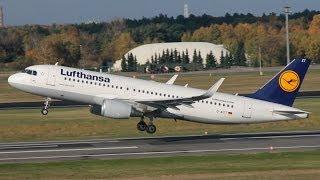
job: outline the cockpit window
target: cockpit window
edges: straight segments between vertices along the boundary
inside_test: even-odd
[[[26,73],[31,75],[35,75],[36,76],[37,75],[37,71],[35,71],[28,69],[26,69],[22,71],[22,73]]]

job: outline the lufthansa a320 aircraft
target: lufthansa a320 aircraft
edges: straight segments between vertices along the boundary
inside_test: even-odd
[[[253,94],[246,96],[241,96],[216,92],[225,78],[218,80],[208,91],[184,86],[173,85],[177,75],[173,77],[166,83],[137,79],[67,67],[55,65],[37,65],[28,67],[23,71],[10,76],[8,80],[9,84],[14,87],[23,91],[41,96],[46,97],[42,113],[44,115],[48,114],[48,109],[51,98],[86,103],[90,105],[90,112],[97,115],[118,119],[133,117],[141,117],[140,121],[137,125],[138,130],[153,133],[156,131],[156,127],[153,123],[154,118],[169,118],[203,123],[216,124],[262,123],[271,121],[290,120],[308,118],[309,113],[292,107],[295,98],[310,64],[310,60],[304,59],[295,59],[262,87]],[[148,125],[144,120],[144,116],[149,119]]]

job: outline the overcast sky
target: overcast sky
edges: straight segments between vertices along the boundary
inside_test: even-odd
[[[151,17],[162,13],[171,16],[175,16],[183,14],[183,7],[184,3],[188,3],[191,14],[199,15],[204,13],[215,16],[222,16],[226,13],[232,13],[236,12],[241,13],[252,13],[258,15],[273,12],[280,13],[284,5],[289,4],[294,12],[303,10],[307,8],[313,10],[320,10],[320,0],[0,0],[0,4],[4,6],[5,16],[5,24],[10,25],[37,24],[47,24],[56,23],[60,24],[67,23],[74,23],[85,22],[93,20],[98,21],[109,21],[113,19],[122,17],[129,18]]]

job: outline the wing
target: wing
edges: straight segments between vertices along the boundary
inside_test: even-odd
[[[178,76],[177,74],[175,75],[169,79],[166,83],[166,84],[171,85],[174,83]]]
[[[135,102],[147,105],[155,108],[162,109],[170,108],[179,109],[175,106],[182,105],[189,107],[193,107],[191,104],[197,101],[209,98],[217,91],[225,79],[226,78],[222,78],[214,84],[208,91],[203,94],[198,96],[194,96],[183,98],[172,99],[156,100],[136,100]]]

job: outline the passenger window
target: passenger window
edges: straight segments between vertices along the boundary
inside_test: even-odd
[[[35,75],[37,75],[37,71],[33,71],[33,75],[37,76]]]

